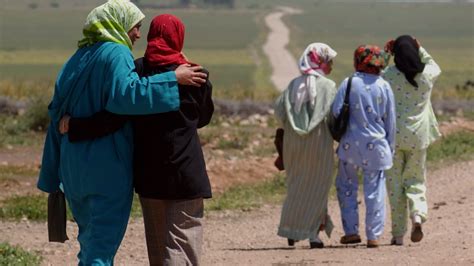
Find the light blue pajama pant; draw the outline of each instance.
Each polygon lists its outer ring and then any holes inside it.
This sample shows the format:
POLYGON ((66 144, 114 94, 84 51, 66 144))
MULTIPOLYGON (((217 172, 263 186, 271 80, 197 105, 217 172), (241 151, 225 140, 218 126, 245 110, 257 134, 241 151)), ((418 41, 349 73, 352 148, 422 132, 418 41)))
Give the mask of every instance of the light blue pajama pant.
MULTIPOLYGON (((359 167, 355 165, 340 160, 336 182, 337 193, 345 235, 359 234, 359 224, 358 203, 357 199, 358 193, 358 174, 359 167)), ((376 240, 382 235, 385 222, 385 178, 383 170, 372 170, 362 169, 363 177, 365 202, 366 208, 366 234, 368 240, 376 240)))

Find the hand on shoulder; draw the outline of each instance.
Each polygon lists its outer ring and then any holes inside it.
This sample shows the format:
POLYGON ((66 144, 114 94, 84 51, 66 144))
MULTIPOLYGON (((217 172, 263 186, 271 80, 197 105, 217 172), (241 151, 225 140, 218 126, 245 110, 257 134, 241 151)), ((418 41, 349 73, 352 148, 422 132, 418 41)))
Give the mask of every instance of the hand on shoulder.
POLYGON ((176 77, 179 84, 184 85, 189 85, 199 87, 206 82, 208 74, 207 70, 203 72, 203 67, 201 66, 192 66, 188 64, 184 64, 177 67, 175 71, 176 77))

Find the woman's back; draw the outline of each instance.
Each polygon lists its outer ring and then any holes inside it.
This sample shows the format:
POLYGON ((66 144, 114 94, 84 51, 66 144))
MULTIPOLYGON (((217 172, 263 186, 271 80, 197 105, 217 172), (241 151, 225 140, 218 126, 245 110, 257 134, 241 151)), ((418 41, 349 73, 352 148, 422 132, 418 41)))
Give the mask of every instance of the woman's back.
MULTIPOLYGON (((390 86, 385 80, 378 75, 356 72, 352 79, 350 95, 350 115, 348 127, 346 132, 342 138, 338 150, 339 158, 350 163, 369 169, 388 168, 392 165, 392 155, 389 138, 393 137, 394 129, 392 125, 394 112, 389 111, 391 110, 393 97, 390 86)), ((348 79, 345 79, 341 85, 335 101, 336 103, 332 110, 340 110, 346 92, 348 79)))
POLYGON ((392 87, 396 101, 397 121, 397 127, 398 131, 397 138, 397 146, 402 149, 425 148, 432 142, 440 136, 436 119, 432 108, 430 99, 433 86, 436 80, 441 73, 440 68, 422 46, 419 50, 421 61, 426 64, 422 72, 416 75, 414 79, 417 83, 418 87, 411 85, 406 79, 403 73, 394 65, 387 68, 384 72, 383 76, 389 82, 392 87))
MULTIPOLYGON (((65 188, 75 187, 74 191, 68 191, 70 196, 88 194, 96 194, 105 187, 128 188, 131 183, 132 166, 131 161, 131 153, 133 149, 130 141, 132 137, 130 125, 126 125, 115 133, 103 138, 77 143, 70 143, 66 137, 61 138, 60 169, 60 175, 65 183, 65 188), (102 177, 109 176, 122 176, 123 174, 129 178, 117 178, 115 183, 102 177)), ((56 97, 51 106, 59 113, 61 103, 65 106, 63 111, 78 117, 87 116, 106 108, 112 93, 113 87, 109 86, 113 78, 110 70, 111 56, 129 56, 128 47, 110 42, 102 42, 91 46, 79 49, 65 66, 59 76, 57 83, 56 97), (111 79, 103 79, 104 75, 111 79)), ((54 114, 51 119, 57 119, 54 114)))
POLYGON ((325 119, 330 110, 330 107, 336 94, 336 89, 334 81, 322 76, 315 77, 315 95, 312 101, 314 101, 314 106, 310 105, 310 101, 302 105, 300 112, 296 111, 294 106, 296 94, 298 93, 299 84, 306 84, 307 75, 301 75, 291 81, 287 89, 277 101, 275 111, 277 116, 283 118, 282 121, 289 123, 289 128, 302 136, 309 134, 316 126, 325 119))
MULTIPOLYGON (((208 124, 212 116, 214 109, 212 98, 212 84, 208 81, 199 88, 188 86, 179 86, 180 96, 180 109, 177 111, 159 114, 140 116, 133 117, 134 139, 135 148, 134 153, 134 184, 136 192, 145 197, 164 199, 189 199, 202 197, 207 198, 211 197, 211 191, 205 163, 197 129, 208 124)), ((164 67, 150 67, 144 58, 136 59, 137 73, 141 76, 146 76, 174 70, 178 65, 172 65, 164 67)))

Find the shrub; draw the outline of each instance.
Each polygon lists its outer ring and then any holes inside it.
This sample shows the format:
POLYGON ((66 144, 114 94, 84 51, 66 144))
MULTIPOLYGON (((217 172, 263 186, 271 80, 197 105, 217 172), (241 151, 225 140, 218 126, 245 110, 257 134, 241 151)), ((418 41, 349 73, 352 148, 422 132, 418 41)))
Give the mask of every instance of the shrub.
POLYGON ((44 195, 28 195, 26 196, 15 196, 7 199, 2 202, 0 209, 0 219, 19 220, 25 218, 29 220, 47 220, 47 197, 44 195))
POLYGON ((21 122, 23 127, 29 130, 38 131, 45 131, 49 124, 50 120, 48 114, 48 105, 50 100, 49 96, 42 95, 38 95, 30 99, 30 104, 29 102, 27 110, 21 118, 21 122))
POLYGON ((12 246, 7 243, 0 243, 0 265, 36 265, 40 265, 42 258, 35 254, 30 253, 24 250, 19 247, 12 246))
POLYGON ((457 133, 451 134, 445 137, 443 137, 438 141, 429 147, 427 155, 427 160, 431 162, 435 162, 440 161, 446 159, 456 161, 460 160, 469 159, 473 157, 474 153, 474 133, 469 131, 462 131, 457 133))

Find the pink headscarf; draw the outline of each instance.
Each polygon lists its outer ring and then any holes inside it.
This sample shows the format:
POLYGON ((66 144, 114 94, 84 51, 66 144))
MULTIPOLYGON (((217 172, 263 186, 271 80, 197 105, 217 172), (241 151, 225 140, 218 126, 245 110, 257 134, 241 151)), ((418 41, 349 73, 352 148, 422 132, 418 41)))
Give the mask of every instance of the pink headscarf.
POLYGON ((317 77, 329 74, 330 67, 329 62, 330 61, 337 56, 337 52, 327 45, 323 43, 311 43, 305 50, 299 60, 299 67, 301 74, 306 77, 297 84, 293 84, 294 87, 291 94, 290 100, 296 113, 300 113, 302 105, 308 101, 313 108, 315 106, 316 92, 317 91, 316 82, 317 77))
POLYGON ((324 76, 328 74, 329 67, 328 63, 337 56, 337 52, 327 45, 323 43, 311 43, 305 50, 299 60, 299 69, 302 74, 310 74, 318 76, 323 75, 324 76))

